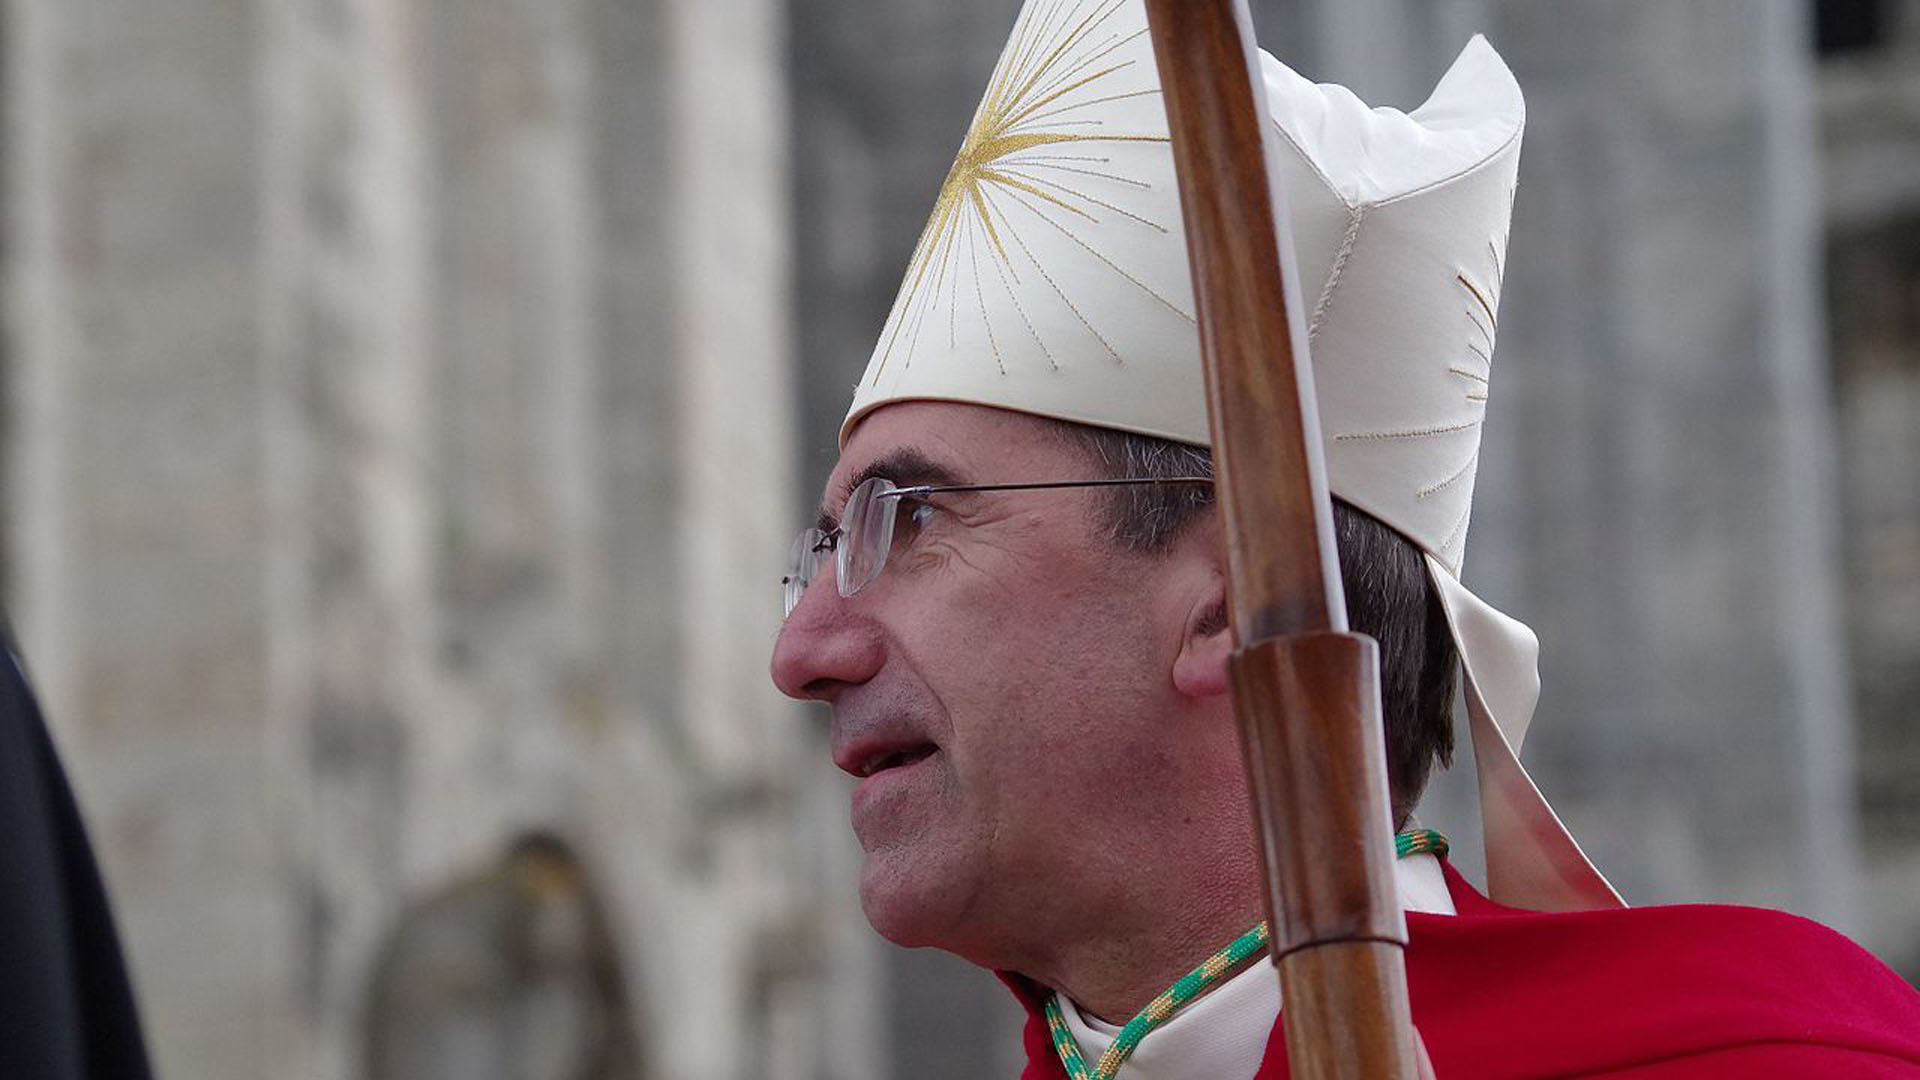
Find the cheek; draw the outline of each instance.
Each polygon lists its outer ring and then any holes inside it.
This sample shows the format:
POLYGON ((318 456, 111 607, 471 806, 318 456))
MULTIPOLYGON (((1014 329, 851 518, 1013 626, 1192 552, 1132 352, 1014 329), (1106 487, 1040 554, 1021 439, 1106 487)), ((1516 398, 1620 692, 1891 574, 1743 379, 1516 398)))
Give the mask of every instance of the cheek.
POLYGON ((1081 773, 1092 773, 1114 783, 1116 768, 1127 758, 1156 751, 1159 722, 1169 704, 1171 655, 1164 656, 1154 624, 1139 604, 1112 589, 1065 592, 1036 581, 1016 603, 997 596, 955 605, 947 614, 955 631, 938 661, 948 672, 940 690, 960 765, 973 765, 995 788, 1024 797, 1051 797, 1054 788, 1077 798, 1081 773))

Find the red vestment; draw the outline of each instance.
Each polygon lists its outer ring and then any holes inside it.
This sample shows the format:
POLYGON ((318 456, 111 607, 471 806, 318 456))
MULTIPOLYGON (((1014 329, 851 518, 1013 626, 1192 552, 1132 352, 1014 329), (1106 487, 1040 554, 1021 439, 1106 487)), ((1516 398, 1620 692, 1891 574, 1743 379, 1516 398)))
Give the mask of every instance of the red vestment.
MULTIPOLYGON (((1458 915, 1409 914, 1407 964, 1412 1011, 1440 1080, 1597 1076, 1651 1080, 1720 1077, 1760 1080, 1777 1077, 1920 1078, 1920 993, 1852 941, 1811 921, 1776 911, 1725 905, 1683 905, 1547 914, 1503 907, 1481 896, 1448 865, 1445 872, 1458 915)), ((1006 978, 1029 1012, 1024 1044, 1030 1061, 1021 1080, 1066 1080, 1048 1035, 1042 991, 1017 976, 1006 978)), ((1289 1075, 1282 1026, 1277 1022, 1255 1080, 1281 1080, 1289 1075)))

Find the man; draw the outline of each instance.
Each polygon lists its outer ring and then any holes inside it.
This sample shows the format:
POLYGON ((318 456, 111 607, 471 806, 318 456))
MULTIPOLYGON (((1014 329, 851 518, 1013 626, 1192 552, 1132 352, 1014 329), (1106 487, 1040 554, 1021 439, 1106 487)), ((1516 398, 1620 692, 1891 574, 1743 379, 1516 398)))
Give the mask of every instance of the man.
MULTIPOLYGON (((900 945, 934 945, 1000 972, 1029 1010, 1027 1077, 1272 1077, 1286 1075, 1275 980, 1257 958, 1265 942, 1255 836, 1228 694, 1224 552, 1209 500, 1206 420, 1185 248, 1155 69, 1139 0, 1028 0, 942 190, 849 413, 817 526, 797 540, 772 676, 786 694, 832 705, 834 762, 856 777, 851 820, 865 852, 861 900, 875 929, 900 945)), ((1490 901, 1443 864, 1444 842, 1416 827, 1402 832, 1399 884, 1409 918, 1408 970, 1416 1022, 1440 1076, 1920 1075, 1920 1003, 1899 979, 1840 937, 1790 916, 1732 908, 1625 910, 1527 779, 1515 756, 1537 696, 1533 636, 1459 583, 1492 356, 1524 108, 1510 71, 1476 38, 1419 111, 1370 110, 1341 87, 1315 86, 1263 56, 1264 82, 1310 336, 1340 553, 1354 629, 1380 639, 1395 828, 1405 828, 1433 763, 1449 757, 1455 670, 1464 681, 1486 825, 1490 901)))

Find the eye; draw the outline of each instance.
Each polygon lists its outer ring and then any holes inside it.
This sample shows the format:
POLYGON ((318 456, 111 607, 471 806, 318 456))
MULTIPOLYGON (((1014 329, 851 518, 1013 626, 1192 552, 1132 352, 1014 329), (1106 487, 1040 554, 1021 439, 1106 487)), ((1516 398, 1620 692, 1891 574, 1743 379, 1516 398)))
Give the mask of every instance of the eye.
POLYGON ((932 503, 910 499, 902 501, 907 505, 902 506, 896 517, 894 544, 909 543, 928 527, 940 512, 932 503))

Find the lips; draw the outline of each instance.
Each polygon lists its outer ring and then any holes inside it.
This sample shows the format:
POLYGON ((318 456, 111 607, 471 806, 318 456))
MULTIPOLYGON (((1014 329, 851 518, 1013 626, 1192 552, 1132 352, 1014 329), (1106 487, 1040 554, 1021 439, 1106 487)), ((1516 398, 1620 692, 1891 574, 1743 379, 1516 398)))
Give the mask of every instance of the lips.
POLYGON ((891 769, 906 767, 926 758, 935 752, 936 748, 931 744, 921 744, 916 746, 886 751, 868 757, 854 770, 854 774, 862 778, 873 776, 891 769))
POLYGON ((836 749, 833 757, 837 766, 854 777, 863 779, 916 764, 938 751, 936 744, 906 735, 869 736, 849 741, 836 749))

